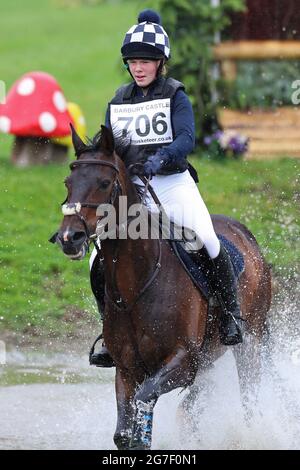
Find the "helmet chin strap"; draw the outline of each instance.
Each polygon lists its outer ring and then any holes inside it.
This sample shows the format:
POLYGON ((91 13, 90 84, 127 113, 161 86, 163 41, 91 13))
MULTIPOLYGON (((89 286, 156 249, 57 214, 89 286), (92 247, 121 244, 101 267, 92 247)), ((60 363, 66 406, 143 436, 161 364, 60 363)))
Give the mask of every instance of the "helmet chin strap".
POLYGON ((160 64, 157 70, 156 78, 158 78, 159 75, 161 75, 163 69, 164 63, 165 65, 165 61, 164 59, 160 59, 160 64))
POLYGON ((132 74, 131 74, 128 62, 126 62, 125 61, 124 66, 132 78, 133 78, 132 74))

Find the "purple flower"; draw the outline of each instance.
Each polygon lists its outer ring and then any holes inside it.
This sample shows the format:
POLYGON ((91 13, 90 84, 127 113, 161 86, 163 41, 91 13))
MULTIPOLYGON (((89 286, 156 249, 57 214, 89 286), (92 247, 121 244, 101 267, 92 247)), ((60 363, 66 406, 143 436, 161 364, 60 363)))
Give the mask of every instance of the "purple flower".
POLYGON ((208 146, 212 143, 213 139, 212 137, 208 136, 207 135, 204 139, 204 144, 208 146))
POLYGON ((213 135, 213 137, 217 140, 219 140, 222 136, 223 132, 220 130, 216 131, 213 135))
POLYGON ((237 136, 231 138, 229 142, 229 146, 232 151, 236 154, 243 154, 247 149, 247 140, 244 139, 237 135, 237 136))
POLYGON ((232 152, 235 155, 241 155, 246 152, 248 147, 248 143, 249 139, 246 137, 239 134, 233 130, 228 130, 224 131, 218 130, 211 136, 205 136, 204 141, 205 145, 209 146, 215 141, 217 142, 221 150, 226 153, 228 151, 232 152))

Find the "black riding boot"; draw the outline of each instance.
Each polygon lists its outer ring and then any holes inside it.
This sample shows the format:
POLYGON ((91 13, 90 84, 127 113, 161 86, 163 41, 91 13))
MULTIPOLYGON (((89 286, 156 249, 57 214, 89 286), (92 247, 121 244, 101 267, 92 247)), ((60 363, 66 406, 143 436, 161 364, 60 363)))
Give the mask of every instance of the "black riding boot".
MULTIPOLYGON (((101 320, 103 321, 105 306, 105 294, 105 285, 103 264, 101 262, 98 255, 94 261, 91 271, 90 275, 91 287, 96 299, 101 320)), ((94 347, 97 341, 102 338, 102 334, 95 342, 91 350, 89 358, 90 365, 94 365, 98 367, 111 367, 115 366, 114 362, 110 354, 103 341, 99 352, 94 353, 94 347)))
MULTIPOLYGON (((92 348, 90 353, 89 358, 90 365, 94 365, 98 367, 114 367, 115 365, 113 360, 109 352, 104 343, 104 339, 102 342, 102 345, 99 351, 100 352, 94 352, 94 347, 98 340, 102 339, 102 333, 97 339, 94 344, 92 348)), ((103 320, 103 314, 105 305, 103 299, 103 303, 97 299, 98 308, 102 322, 103 320)))
POLYGON ((240 308, 237 296, 237 289, 236 280, 233 267, 229 255, 221 243, 220 253, 216 258, 211 259, 205 247, 202 248, 195 254, 200 261, 206 272, 207 278, 210 285, 221 305, 222 313, 220 320, 220 339, 222 344, 227 345, 234 345, 243 342, 241 329, 239 324, 241 321, 240 312, 240 308))

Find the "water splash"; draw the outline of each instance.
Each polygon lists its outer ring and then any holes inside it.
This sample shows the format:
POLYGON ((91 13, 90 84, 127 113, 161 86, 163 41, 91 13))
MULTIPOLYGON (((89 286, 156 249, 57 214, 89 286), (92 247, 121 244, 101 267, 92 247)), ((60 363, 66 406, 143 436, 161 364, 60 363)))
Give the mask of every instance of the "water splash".
MULTIPOLYGON (((230 350, 210 369, 200 378, 201 392, 194 404, 191 420, 182 410, 181 403, 187 392, 180 393, 176 390, 160 398, 155 408, 153 428, 153 449, 300 449, 300 325, 299 316, 300 296, 298 279, 295 274, 293 280, 289 279, 286 285, 280 288, 281 295, 275 297, 275 303, 270 315, 270 348, 264 366, 261 387, 251 421, 245 422, 239 391, 238 379, 234 360, 230 350)), ((114 386, 114 370, 101 370, 89 367, 86 355, 47 353, 40 355, 36 350, 29 353, 12 352, 8 353, 8 365, 0 369, 0 379, 4 386, 0 390, 0 449, 114 449, 113 436, 116 423, 116 410, 114 386), (14 371, 14 376, 5 376, 8 370, 14 371)))
POLYGON ((206 373, 201 378, 201 393, 192 408, 192 412, 188 414, 181 411, 179 422, 182 431, 179 442, 180 448, 193 449, 300 449, 300 330, 299 311, 300 300, 299 283, 296 274, 285 286, 281 286, 280 295, 275 296, 275 302, 270 314, 269 326, 270 336, 264 356, 262 378, 257 400, 252 410, 253 414, 252 418, 249 422, 245 421, 239 390, 236 368, 232 353, 228 352, 216 362, 214 368, 206 373))

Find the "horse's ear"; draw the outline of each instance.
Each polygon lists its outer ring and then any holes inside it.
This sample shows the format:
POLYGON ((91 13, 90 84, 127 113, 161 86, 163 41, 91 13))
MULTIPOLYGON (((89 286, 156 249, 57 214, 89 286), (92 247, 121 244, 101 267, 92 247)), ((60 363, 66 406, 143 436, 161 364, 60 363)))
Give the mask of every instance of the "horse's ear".
POLYGON ((113 134, 111 130, 105 126, 103 125, 101 125, 101 138, 100 142, 101 148, 102 149, 106 151, 110 154, 114 153, 115 145, 113 134))
POLYGON ((83 142, 77 133, 71 122, 70 124, 72 137, 72 141, 76 156, 78 157, 79 155, 85 151, 86 147, 85 143, 83 142))

